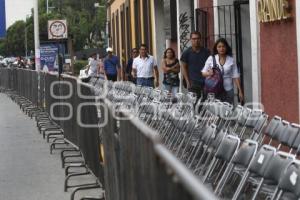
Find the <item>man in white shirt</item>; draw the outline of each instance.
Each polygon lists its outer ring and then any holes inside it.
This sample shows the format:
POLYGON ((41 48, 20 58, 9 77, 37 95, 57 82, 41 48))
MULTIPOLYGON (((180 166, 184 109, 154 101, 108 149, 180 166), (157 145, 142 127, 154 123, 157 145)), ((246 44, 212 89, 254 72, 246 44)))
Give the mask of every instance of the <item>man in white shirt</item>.
POLYGON ((147 46, 143 43, 140 47, 139 51, 140 55, 134 59, 132 66, 132 76, 137 78, 137 85, 139 85, 147 87, 154 87, 152 86, 158 87, 159 85, 159 74, 156 60, 152 56, 148 54, 147 50, 147 46))

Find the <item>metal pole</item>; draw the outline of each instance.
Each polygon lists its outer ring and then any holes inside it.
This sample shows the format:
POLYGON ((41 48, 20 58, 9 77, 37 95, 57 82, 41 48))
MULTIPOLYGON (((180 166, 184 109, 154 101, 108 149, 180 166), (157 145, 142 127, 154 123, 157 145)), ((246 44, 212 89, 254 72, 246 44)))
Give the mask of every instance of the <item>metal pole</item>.
POLYGON ((108 38, 109 34, 109 28, 110 14, 110 10, 109 6, 108 1, 105 1, 106 13, 106 23, 105 38, 105 46, 106 44, 105 48, 110 46, 109 41, 109 36, 108 38))
POLYGON ((49 0, 47 0, 46 3, 46 12, 48 15, 49 11, 49 0))
POLYGON ((38 0, 35 0, 34 3, 34 33, 35 49, 35 61, 36 69, 39 73, 40 69, 40 47, 39 32, 39 28, 38 11, 38 0))
MULTIPOLYGON (((25 52, 26 60, 28 55, 27 50, 28 50, 27 47, 27 26, 25 23, 25 52)), ((26 19, 26 21, 27 21, 27 20, 26 19)))
MULTIPOLYGON (((178 0, 176 0, 176 5, 177 11, 176 9, 177 15, 177 53, 179 58, 181 54, 181 48, 180 33, 181 35, 180 30, 180 21, 179 23, 180 19, 180 1, 178 0)), ((183 75, 180 69, 179 77, 180 79, 179 92, 182 92, 183 84, 183 75)))

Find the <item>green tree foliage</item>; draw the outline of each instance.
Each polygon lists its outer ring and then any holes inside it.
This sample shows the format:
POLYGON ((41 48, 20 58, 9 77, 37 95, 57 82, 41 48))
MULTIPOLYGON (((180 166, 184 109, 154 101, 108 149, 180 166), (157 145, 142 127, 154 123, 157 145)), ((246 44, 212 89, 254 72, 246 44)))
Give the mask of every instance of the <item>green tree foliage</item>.
MULTIPOLYGON (((105 4, 105 0, 49 0, 49 12, 47 15, 46 0, 39 0, 39 19, 40 41, 48 41, 47 28, 48 20, 55 19, 66 19, 68 24, 68 32, 69 38, 71 38, 73 42, 73 47, 75 51, 90 48, 103 47, 105 38, 103 37, 105 30, 106 11, 105 4), (102 7, 95 8, 93 3, 98 3, 102 7)), ((27 30, 27 40, 28 52, 33 52, 34 48, 34 38, 33 19, 33 15, 25 21, 27 22, 21 21, 16 22, 7 29, 7 38, 0 40, 0 54, 7 55, 25 55, 25 30, 27 30)))

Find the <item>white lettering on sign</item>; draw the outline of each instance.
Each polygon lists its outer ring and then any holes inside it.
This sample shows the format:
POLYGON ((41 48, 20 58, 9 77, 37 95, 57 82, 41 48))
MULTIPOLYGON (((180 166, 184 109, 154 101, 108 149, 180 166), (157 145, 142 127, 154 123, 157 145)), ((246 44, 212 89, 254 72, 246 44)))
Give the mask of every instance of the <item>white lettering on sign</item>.
POLYGON ((291 15, 289 9, 289 4, 288 0, 258 0, 258 9, 259 21, 262 22, 270 22, 274 21, 287 19, 291 17, 291 15))

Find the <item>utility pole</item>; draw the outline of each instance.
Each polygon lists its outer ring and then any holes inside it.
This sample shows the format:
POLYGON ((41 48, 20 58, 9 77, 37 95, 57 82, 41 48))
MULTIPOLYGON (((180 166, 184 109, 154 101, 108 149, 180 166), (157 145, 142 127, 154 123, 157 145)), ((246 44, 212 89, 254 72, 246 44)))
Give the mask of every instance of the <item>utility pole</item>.
MULTIPOLYGON (((28 56, 27 51, 27 26, 25 22, 25 54, 26 60, 28 56)), ((27 21, 27 20, 26 19, 26 21, 27 21)))
POLYGON ((38 0, 35 0, 34 3, 34 33, 35 49, 35 61, 36 71, 40 72, 40 45, 39 32, 39 28, 38 11, 38 0))
POLYGON ((97 21, 98 17, 97 19, 98 13, 98 8, 104 7, 106 6, 101 5, 98 3, 94 3, 96 20, 96 41, 97 57, 98 60, 99 56, 99 47, 98 43, 99 41, 97 40, 100 40, 99 26, 99 22, 101 21, 97 21))
POLYGON ((25 55, 27 60, 28 54, 28 45, 27 32, 27 28, 28 30, 27 26, 28 16, 30 15, 26 15, 25 28, 25 55))
POLYGON ((48 15, 49 11, 49 0, 46 0, 46 12, 48 15))

